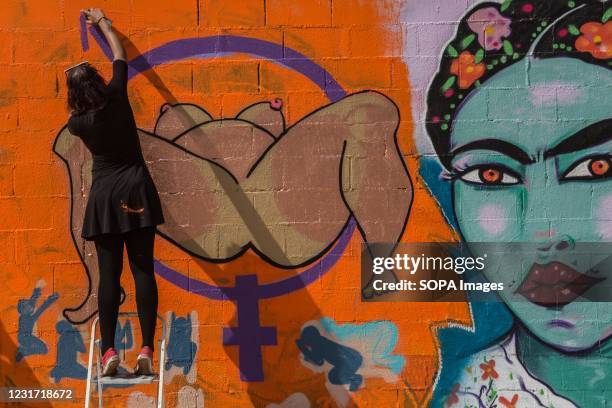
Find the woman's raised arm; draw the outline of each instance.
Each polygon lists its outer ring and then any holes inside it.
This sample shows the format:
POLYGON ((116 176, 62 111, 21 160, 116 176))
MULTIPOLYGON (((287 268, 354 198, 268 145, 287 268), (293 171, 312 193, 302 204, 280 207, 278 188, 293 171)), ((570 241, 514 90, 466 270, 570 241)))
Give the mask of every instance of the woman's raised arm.
POLYGON ((98 25, 102 31, 106 39, 109 43, 113 54, 113 60, 121 60, 126 61, 126 53, 121 42, 115 32, 113 31, 110 20, 107 18, 102 10, 98 8, 88 8, 81 11, 87 16, 87 22, 90 24, 98 25))

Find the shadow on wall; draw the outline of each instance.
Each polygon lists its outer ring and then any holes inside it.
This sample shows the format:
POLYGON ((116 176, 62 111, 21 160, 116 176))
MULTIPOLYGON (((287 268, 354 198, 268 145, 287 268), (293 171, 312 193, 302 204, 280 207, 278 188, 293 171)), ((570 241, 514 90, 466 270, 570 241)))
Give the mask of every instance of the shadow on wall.
MULTIPOLYGON (((317 110, 287 129, 281 110, 283 101, 262 102, 246 107, 235 118, 215 119, 197 105, 180 104, 155 72, 150 68, 142 72, 165 99, 153 133, 138 130, 143 153, 162 200, 166 223, 158 227, 158 234, 187 252, 215 284, 210 285, 181 276, 158 262, 156 272, 181 287, 177 280, 188 279, 182 289, 216 300, 229 300, 236 303, 236 315, 223 331, 223 340, 228 356, 240 372, 241 379, 249 383, 248 392, 256 407, 271 401, 253 389, 254 383, 264 381, 264 372, 280 369, 262 358, 262 346, 278 345, 277 327, 260 325, 259 305, 267 299, 301 289, 324 274, 335 262, 327 260, 328 266, 319 264, 274 284, 259 284, 256 268, 263 260, 275 267, 294 270, 311 264, 333 252, 334 245, 345 248, 356 226, 366 242, 397 242, 404 231, 412 199, 412 185, 396 141, 399 110, 390 99, 380 93, 367 91, 351 95, 317 110), (233 287, 216 263, 232 261, 232 269, 239 269, 233 287)), ((64 315, 74 323, 83 323, 96 313, 96 303, 91 292, 99 284, 96 259, 84 254, 95 253, 92 243, 80 238, 81 223, 87 199, 81 192, 88 192, 91 184, 91 156, 80 140, 63 128, 57 137, 53 149, 67 166, 71 189, 71 234, 87 272, 89 283, 88 297, 78 307, 64 310, 64 315)), ((325 395, 325 379, 335 385, 348 385, 353 392, 362 384, 355 373, 361 365, 361 357, 347 361, 331 356, 326 361, 337 368, 323 376, 310 376, 301 391, 310 396, 325 395)), ((293 294, 301 309, 317 311, 308 318, 317 320, 324 317, 306 290, 293 294)), ((284 338, 293 347, 301 334, 297 331, 293 337, 284 338)), ((350 393, 341 396, 343 407, 351 404, 350 393)), ((295 360, 286 359, 287 370, 295 366, 295 360)), ((338 344, 337 349, 350 350, 338 344)), ((131 44, 137 54, 143 55, 131 44)))
MULTIPOLYGON (((287 129, 280 109, 281 101, 265 102, 246 107, 236 118, 215 120, 204 110, 194 105, 179 104, 158 76, 151 69, 143 71, 172 103, 163 105, 153 134, 139 129, 140 140, 151 174, 158 188, 167 221, 158 228, 158 233, 192 255, 211 262, 229 262, 251 249, 270 264, 283 268, 296 268, 310 264, 323 256, 354 221, 365 242, 397 242, 405 229, 412 200, 412 184, 395 138, 400 117, 397 106, 383 94, 370 91, 353 94, 315 111, 287 129)), ((83 254, 95 252, 92 243, 81 239, 79 235, 85 205, 90 184, 91 157, 79 138, 72 136, 65 127, 57 137, 53 149, 68 167, 72 193, 71 233, 90 277, 90 289, 87 298, 80 306, 64 311, 70 322, 82 323, 94 315, 96 306, 91 297, 91 287, 97 287, 98 270, 96 260, 83 254)))
MULTIPOLYGON (((43 386, 38 380, 31 367, 27 363, 25 359, 15 363, 15 357, 17 353, 18 346, 12 341, 11 337, 7 332, 1 320, 0 322, 0 385, 4 387, 17 387, 42 388, 43 386), (18 380, 11 374, 18 373, 18 380)), ((23 402, 9 403, 2 403, 2 407, 20 407, 24 406, 23 402)), ((36 403, 36 406, 43 408, 53 406, 47 402, 41 401, 36 403)))

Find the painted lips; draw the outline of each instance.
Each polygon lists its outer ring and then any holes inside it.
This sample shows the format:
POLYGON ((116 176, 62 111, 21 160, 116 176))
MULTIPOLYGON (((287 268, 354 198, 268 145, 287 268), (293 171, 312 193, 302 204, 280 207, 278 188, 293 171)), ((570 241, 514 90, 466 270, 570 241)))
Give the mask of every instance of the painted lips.
POLYGON ((543 265, 534 263, 527 276, 516 292, 535 304, 545 307, 562 307, 572 302, 596 284, 606 279, 604 278, 598 278, 586 275, 561 262, 554 261, 543 265))

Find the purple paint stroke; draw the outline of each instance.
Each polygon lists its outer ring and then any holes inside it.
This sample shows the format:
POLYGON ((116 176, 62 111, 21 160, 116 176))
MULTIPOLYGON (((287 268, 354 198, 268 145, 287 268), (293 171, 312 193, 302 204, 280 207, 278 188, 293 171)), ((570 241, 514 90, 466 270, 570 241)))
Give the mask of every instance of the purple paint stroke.
POLYGON ((80 15, 80 37, 82 49, 84 51, 88 51, 89 49, 89 45, 88 41, 87 30, 86 16, 83 12, 80 15))
MULTIPOLYGON (((344 252, 348 245, 356 226, 355 220, 351 217, 347 225, 340 236, 334 248, 317 263, 300 273, 287 279, 258 286, 259 298, 271 298, 283 295, 298 290, 307 286, 327 273, 335 264, 344 252)), ((166 266, 162 263, 156 260, 155 263, 155 271, 163 278, 173 283, 186 291, 214 300, 236 300, 240 295, 235 287, 223 287, 211 285, 199 280, 188 277, 166 266)))
POLYGON ((201 281, 193 279, 168 267, 156 259, 154 262, 154 269, 158 275, 182 289, 189 292, 214 300, 231 300, 231 294, 228 294, 228 289, 232 288, 213 286, 201 281))
MULTIPOLYGON (((246 37, 227 35, 220 35, 210 37, 181 39, 172 41, 137 56, 128 63, 128 79, 159 65, 190 58, 198 58, 215 57, 227 53, 242 53, 264 58, 301 73, 319 86, 329 100, 335 102, 344 97, 346 93, 330 73, 304 55, 296 51, 268 41, 246 37)), ((109 60, 113 59, 112 52, 106 40, 97 27, 91 26, 90 32, 109 60)))
POLYGON ((346 93, 332 76, 323 68, 315 63, 303 54, 274 43, 262 40, 246 37, 227 35, 199 38, 191 38, 172 41, 146 52, 130 61, 128 74, 129 78, 154 67, 166 63, 196 57, 200 58, 208 56, 215 57, 223 53, 242 53, 264 58, 301 73, 319 86, 329 100, 334 102, 344 97, 346 93))
POLYGON ((262 346, 277 345, 277 328, 270 326, 261 326, 259 309, 260 293, 261 287, 258 283, 256 275, 237 276, 235 285, 237 310, 237 327, 224 327, 222 337, 224 346, 239 346, 239 367, 241 380, 250 382, 257 381, 264 381, 262 346))
POLYGON ((89 30, 92 35, 98 44, 101 48, 106 57, 111 61, 113 61, 113 54, 109 44, 106 40, 99 27, 95 26, 90 26, 89 30))

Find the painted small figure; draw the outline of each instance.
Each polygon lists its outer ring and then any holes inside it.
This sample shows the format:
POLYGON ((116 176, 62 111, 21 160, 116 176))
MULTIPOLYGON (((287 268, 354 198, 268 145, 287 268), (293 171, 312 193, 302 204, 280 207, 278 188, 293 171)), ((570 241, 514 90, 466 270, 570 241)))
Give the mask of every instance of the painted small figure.
POLYGON ((41 294, 41 287, 36 287, 33 291, 32 296, 28 299, 23 299, 19 300, 17 307, 19 314, 19 325, 18 340, 19 344, 16 355, 16 361, 18 362, 28 355, 41 354, 46 354, 48 349, 45 343, 33 334, 34 325, 43 312, 60 296, 56 293, 50 295, 36 310, 36 303, 41 294))
POLYGON ((333 384, 338 385, 349 384, 349 391, 355 391, 359 388, 363 381, 363 377, 356 373, 361 366, 363 359, 360 353, 355 350, 332 341, 321 335, 318 329, 312 326, 308 326, 302 330, 301 336, 296 342, 297 346, 303 354, 306 361, 318 366, 322 366, 326 361, 335 367, 329 371, 328 376, 329 381, 333 384))

